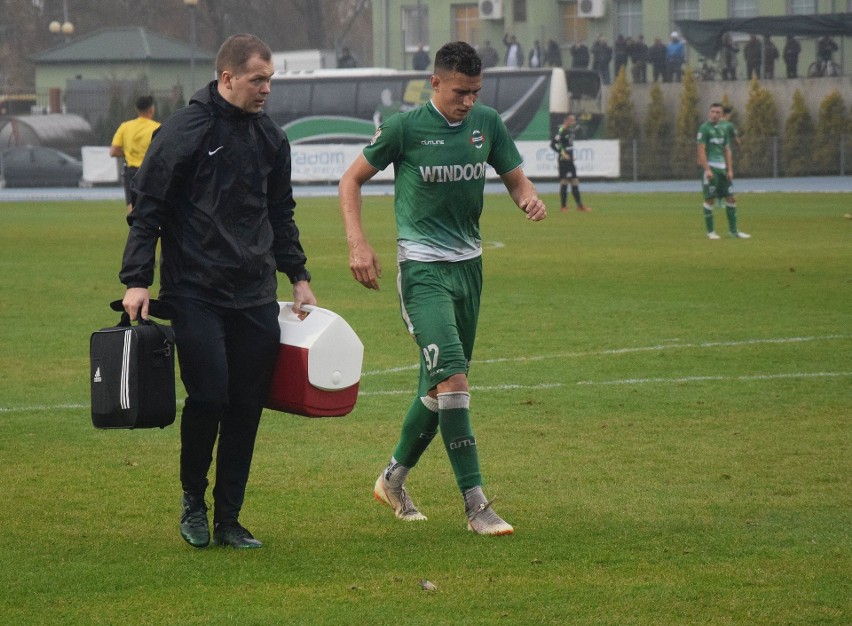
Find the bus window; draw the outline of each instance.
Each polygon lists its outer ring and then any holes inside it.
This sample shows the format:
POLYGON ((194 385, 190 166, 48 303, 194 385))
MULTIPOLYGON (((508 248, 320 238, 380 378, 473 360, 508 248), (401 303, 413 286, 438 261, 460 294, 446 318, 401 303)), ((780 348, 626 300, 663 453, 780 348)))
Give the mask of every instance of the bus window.
POLYGON ((520 102, 532 97, 540 103, 543 99, 546 92, 547 82, 547 77, 533 74, 534 75, 506 76, 500 76, 496 105, 491 105, 499 111, 505 111, 509 110, 520 102))
POLYGON ((377 80, 364 80, 359 83, 355 110, 358 117, 371 118, 379 106, 390 107, 395 103, 398 110, 402 101, 403 91, 403 83, 398 79, 381 79, 377 80))
POLYGON ((295 119, 311 115, 311 97, 312 83, 305 81, 283 81, 275 84, 272 89, 266 105, 267 114, 279 124, 283 125, 295 119))
POLYGON ((313 111, 321 111, 326 115, 351 115, 356 96, 357 83, 353 81, 339 81, 335 82, 319 81, 313 86, 312 100, 311 104, 313 111))

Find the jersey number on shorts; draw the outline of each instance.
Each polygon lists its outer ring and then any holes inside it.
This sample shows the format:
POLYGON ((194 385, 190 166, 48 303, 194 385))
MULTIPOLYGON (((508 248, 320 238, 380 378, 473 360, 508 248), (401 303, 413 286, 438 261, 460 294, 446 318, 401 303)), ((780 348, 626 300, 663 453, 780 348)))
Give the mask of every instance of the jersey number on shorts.
POLYGON ((437 366, 439 353, 439 347, 435 344, 430 344, 430 345, 422 349, 424 357, 426 364, 427 370, 431 370, 437 366))

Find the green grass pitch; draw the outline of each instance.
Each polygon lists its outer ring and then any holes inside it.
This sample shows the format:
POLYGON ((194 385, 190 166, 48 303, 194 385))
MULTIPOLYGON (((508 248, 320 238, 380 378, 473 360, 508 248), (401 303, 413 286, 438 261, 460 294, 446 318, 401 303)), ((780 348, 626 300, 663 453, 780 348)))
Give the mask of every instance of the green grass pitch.
MULTIPOLYGON (((373 481, 391 453, 416 381, 416 349, 399 320, 391 198, 365 198, 365 228, 385 267, 381 292, 369 292, 352 280, 335 198, 301 199, 296 213, 320 305, 342 314, 366 344, 358 406, 344 418, 313 419, 266 411, 262 422, 242 520, 265 544, 251 553, 215 548, 194 551, 179 538, 178 425, 151 431, 97 431, 91 425, 88 406, 88 344, 90 332, 118 321, 106 304, 124 293, 117 276, 126 230, 121 202, 0 203, 0 613, 7 624, 654 624, 848 624, 852 620, 851 577, 852 253, 852 194, 739 194, 740 228, 754 236, 750 241, 705 240, 699 192, 693 194, 586 194, 594 212, 560 214, 556 195, 545 196, 552 213, 543 223, 527 223, 505 195, 487 196, 483 221, 485 288, 478 341, 471 370, 472 412, 488 494, 499 496, 494 508, 517 528, 514 537, 480 538, 466 531, 462 505, 441 442, 436 441, 409 478, 410 491, 429 522, 403 524, 370 497, 373 481), (423 591, 421 578, 433 582, 437 590, 423 591)), ((716 210, 717 231, 726 231, 724 211, 716 210)))

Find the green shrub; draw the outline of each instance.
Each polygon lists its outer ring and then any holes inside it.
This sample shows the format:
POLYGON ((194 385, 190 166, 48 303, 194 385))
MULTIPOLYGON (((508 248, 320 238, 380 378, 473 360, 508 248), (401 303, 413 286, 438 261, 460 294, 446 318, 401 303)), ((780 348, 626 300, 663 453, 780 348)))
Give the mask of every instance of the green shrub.
POLYGON ((813 156, 809 148, 814 145, 815 133, 815 126, 804 97, 801 91, 797 89, 794 93, 790 113, 785 123, 781 154, 783 171, 788 175, 805 175, 811 173, 813 169, 813 156))

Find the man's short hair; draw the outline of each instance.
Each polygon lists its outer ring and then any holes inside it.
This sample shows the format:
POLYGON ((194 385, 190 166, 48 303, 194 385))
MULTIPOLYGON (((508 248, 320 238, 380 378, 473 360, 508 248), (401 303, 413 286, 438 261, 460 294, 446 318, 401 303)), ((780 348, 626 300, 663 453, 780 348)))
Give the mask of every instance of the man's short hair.
POLYGON ((234 35, 225 40, 218 51, 216 59, 216 73, 220 76, 224 70, 238 71, 244 68, 252 57, 256 55, 265 61, 272 61, 272 51, 264 41, 254 35, 242 33, 234 35))
POLYGON ((723 113, 727 115, 728 114, 732 113, 733 109, 731 106, 723 106, 723 113))
POLYGON ((482 72, 482 64, 481 59, 474 48, 465 42, 460 41, 445 44, 436 52, 434 66, 436 73, 442 71, 457 72, 471 77, 479 76, 482 72))
POLYGON ((724 109, 723 104, 718 102, 715 102, 711 104, 709 108, 711 109, 713 108, 717 108, 724 109))
POLYGON ((135 107, 138 112, 142 112, 146 111, 151 108, 154 104, 154 99, 152 95, 148 95, 138 97, 135 103, 135 107))

